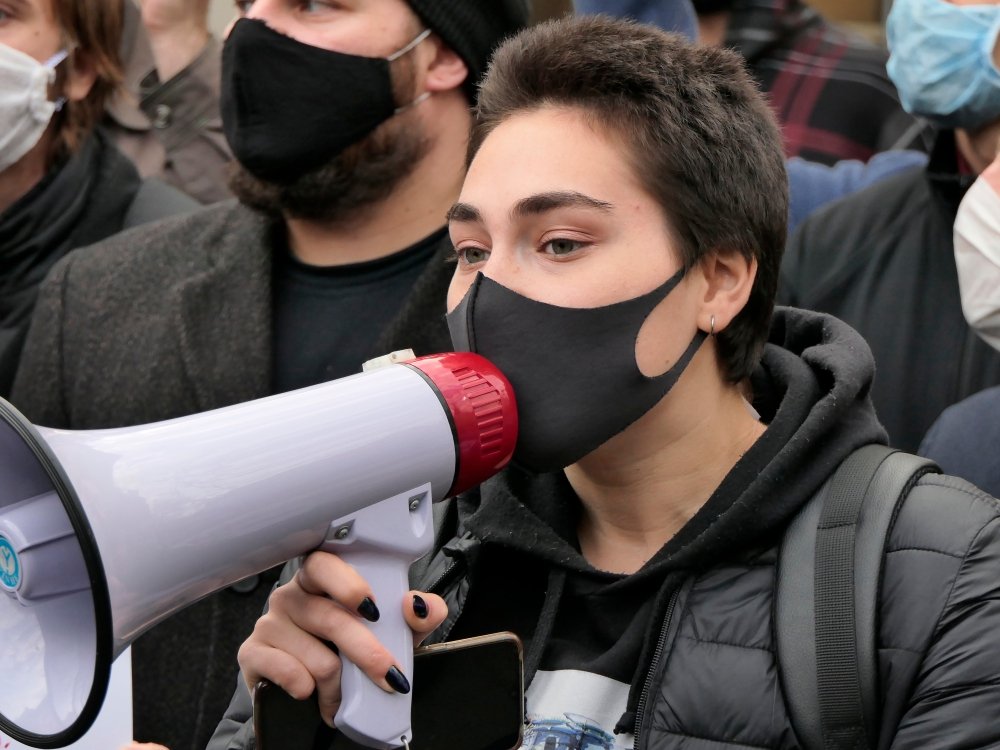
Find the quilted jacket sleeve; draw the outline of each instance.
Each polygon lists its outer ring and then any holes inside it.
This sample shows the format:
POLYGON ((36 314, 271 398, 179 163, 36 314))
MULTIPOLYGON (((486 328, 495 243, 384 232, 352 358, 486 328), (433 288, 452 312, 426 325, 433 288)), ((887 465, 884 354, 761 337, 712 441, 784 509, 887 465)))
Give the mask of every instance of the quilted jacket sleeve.
POLYGON ((901 698, 898 703, 899 720, 892 730, 884 731, 880 746, 896 750, 1000 747, 1000 503, 969 484, 952 477, 939 476, 918 486, 906 506, 923 505, 925 522, 918 528, 911 524, 913 508, 904 508, 894 530, 883 587, 883 611, 893 610, 896 614, 888 614, 897 642, 883 649, 883 679, 889 684, 887 713, 893 714, 893 691, 901 698), (925 628, 914 621, 928 610, 940 613, 925 628), (904 675, 911 689, 901 690, 904 675), (943 602, 942 606, 927 606, 934 602, 943 602))

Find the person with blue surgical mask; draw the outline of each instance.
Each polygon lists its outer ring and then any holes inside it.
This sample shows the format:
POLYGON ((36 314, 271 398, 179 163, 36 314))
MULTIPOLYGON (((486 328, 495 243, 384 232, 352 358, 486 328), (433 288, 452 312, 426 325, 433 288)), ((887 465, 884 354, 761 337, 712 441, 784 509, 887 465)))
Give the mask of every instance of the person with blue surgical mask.
POLYGON ((895 4, 887 20, 886 30, 890 53, 887 69, 895 82, 903 104, 911 113, 925 117, 947 127, 971 128, 1000 117, 1000 72, 998 58, 997 38, 1000 31, 1000 14, 993 5, 982 0, 953 0, 907 0, 895 4))
POLYGON ((964 318, 952 230, 964 195, 996 157, 1000 134, 1000 0, 896 0, 886 23, 890 56, 888 70, 907 109, 941 127, 927 169, 905 173, 844 200, 807 220, 792 237, 783 264, 781 301, 837 315, 862 333, 875 353, 878 373, 871 396, 896 448, 915 451, 928 428, 947 407, 976 392, 1000 384, 1000 353, 982 340, 964 318))

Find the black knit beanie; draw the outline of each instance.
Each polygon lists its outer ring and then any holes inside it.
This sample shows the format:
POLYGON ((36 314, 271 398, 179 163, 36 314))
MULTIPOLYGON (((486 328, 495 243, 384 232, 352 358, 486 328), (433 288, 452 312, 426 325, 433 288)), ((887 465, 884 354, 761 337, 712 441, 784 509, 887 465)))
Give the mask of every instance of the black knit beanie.
POLYGON ((476 102, 477 85, 486 70, 493 50, 506 38, 527 25, 529 16, 528 0, 406 0, 414 11, 467 65, 469 74, 462 87, 472 103, 476 102))

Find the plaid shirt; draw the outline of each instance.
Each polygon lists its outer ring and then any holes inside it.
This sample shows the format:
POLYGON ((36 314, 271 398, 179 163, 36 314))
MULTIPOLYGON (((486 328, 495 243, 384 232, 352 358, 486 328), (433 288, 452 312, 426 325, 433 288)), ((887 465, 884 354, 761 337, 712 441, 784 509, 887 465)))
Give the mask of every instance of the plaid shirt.
POLYGON ((741 53, 763 89, 767 93, 782 125, 787 155, 830 164, 842 159, 868 160, 874 153, 897 148, 913 148, 929 152, 933 140, 927 125, 904 112, 885 68, 886 50, 829 25, 818 13, 797 0, 736 0, 732 8, 725 44, 741 53))

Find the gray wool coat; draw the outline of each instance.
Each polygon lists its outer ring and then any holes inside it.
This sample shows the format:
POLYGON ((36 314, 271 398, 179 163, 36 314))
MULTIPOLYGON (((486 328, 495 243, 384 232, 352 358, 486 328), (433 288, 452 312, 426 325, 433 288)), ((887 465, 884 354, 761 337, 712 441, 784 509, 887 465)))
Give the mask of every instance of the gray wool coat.
MULTIPOLYGON (((185 216, 132 230, 70 254, 54 268, 43 284, 10 401, 35 424, 68 429, 91 429, 127 426, 172 418, 271 395, 272 372, 271 307, 272 238, 281 225, 237 203, 228 202, 185 216)), ((267 597, 271 576, 265 575, 238 590, 227 589, 180 612, 139 638, 133 646, 135 738, 165 744, 173 750, 202 750, 225 711, 236 685, 238 645, 249 635, 267 597)), ((396 318, 372 347, 372 356, 407 347, 421 354, 451 349, 444 318, 446 292, 451 273, 444 259, 451 245, 445 237, 396 318)))

